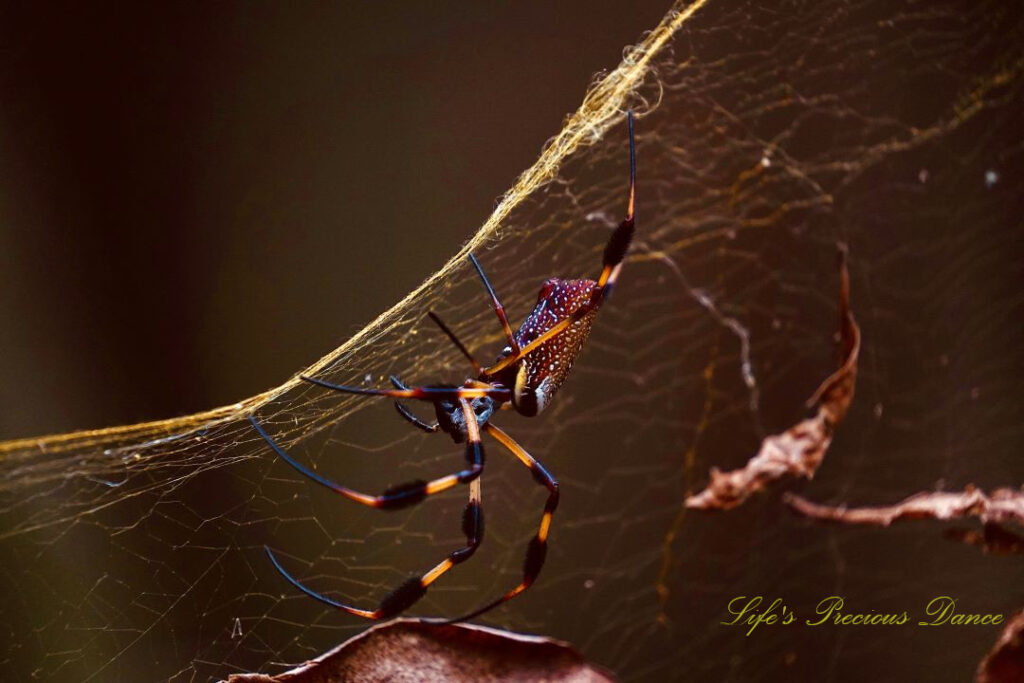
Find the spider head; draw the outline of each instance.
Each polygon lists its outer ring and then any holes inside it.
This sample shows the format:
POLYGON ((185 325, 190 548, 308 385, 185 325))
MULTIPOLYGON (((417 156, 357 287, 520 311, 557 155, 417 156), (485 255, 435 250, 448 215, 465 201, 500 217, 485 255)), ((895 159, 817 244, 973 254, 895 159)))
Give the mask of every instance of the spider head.
MULTIPOLYGON (((441 400, 434 404, 438 423, 442 431, 449 434, 453 439, 455 443, 464 443, 467 438, 467 430, 465 416, 458 401, 441 400)), ((476 421, 481 427, 488 422, 496 407, 494 400, 487 396, 471 399, 469 402, 476 417, 476 421)))

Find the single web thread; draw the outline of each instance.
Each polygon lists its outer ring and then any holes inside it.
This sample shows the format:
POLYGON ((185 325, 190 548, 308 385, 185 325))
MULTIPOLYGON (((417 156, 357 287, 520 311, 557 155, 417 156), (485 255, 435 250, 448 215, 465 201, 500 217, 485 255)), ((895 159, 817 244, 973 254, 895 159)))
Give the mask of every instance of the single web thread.
MULTIPOLYGON (((885 537, 810 527, 785 515, 769 494, 731 515, 699 516, 680 509, 712 465, 733 468, 754 453, 761 436, 792 424, 807 396, 831 370, 835 306, 834 243, 849 243, 852 300, 865 340, 856 402, 814 483, 815 499, 878 503, 944 480, 952 486, 1012 484, 1012 459, 1021 446, 1014 404, 1020 340, 994 332, 1016 319, 1016 290, 999 274, 1012 272, 1022 160, 1013 114, 1021 108, 1022 35, 1019 11, 999 4, 830 2, 775 9, 711 0, 678 6, 593 89, 535 164, 517 180, 485 225, 442 270, 336 350, 300 372, 337 383, 384 387, 391 373, 410 384, 464 379, 466 360, 425 316, 433 308, 483 362, 505 343, 465 256, 471 249, 480 258, 516 326, 546 278, 596 276, 606 238, 620 219, 625 181, 623 110, 637 109, 639 227, 614 298, 599 314, 590 341, 554 404, 537 420, 501 414, 494 420, 559 478, 562 496, 545 570, 529 593, 484 618, 490 623, 565 638, 627 680, 660 680, 683 673, 699 679, 833 679, 882 656, 897 681, 922 672, 879 631, 843 632, 760 631, 751 639, 721 625, 729 599, 754 592, 778 593, 800 611, 833 593, 870 609, 909 608, 953 587, 980 611, 1007 611, 1024 600, 1013 579, 1013 569, 912 530, 885 537), (938 569, 925 577, 907 568, 926 561, 938 569), (907 82, 927 82, 928 99, 908 90, 907 82)), ((320 606, 282 581, 262 553, 268 543, 304 584, 349 603, 372 607, 387 592, 459 545, 463 490, 396 514, 359 510, 300 477, 273 457, 245 418, 252 413, 294 458, 335 481, 369 492, 451 471, 462 449, 401 423, 386 401, 341 396, 298 382, 298 373, 284 384, 245 401, 186 418, 0 444, 0 576, 7 596, 0 614, 11 630, 0 656, 14 678, 129 679, 140 670, 176 680, 204 680, 311 658, 366 625, 320 606)), ((438 581, 413 614, 433 617, 463 614, 514 585, 544 497, 520 466, 485 438, 489 461, 481 488, 489 525, 479 554, 438 581)), ((979 631, 946 635, 912 631, 904 649, 944 653, 933 665, 964 680, 995 635, 979 631)))

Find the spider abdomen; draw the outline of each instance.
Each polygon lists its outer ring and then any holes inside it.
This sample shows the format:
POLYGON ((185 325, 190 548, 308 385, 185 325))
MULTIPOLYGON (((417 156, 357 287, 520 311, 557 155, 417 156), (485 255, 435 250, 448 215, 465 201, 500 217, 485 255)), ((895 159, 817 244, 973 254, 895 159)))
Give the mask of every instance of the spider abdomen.
MULTIPOLYGON (((596 309, 582 317, 564 330, 525 355, 515 367, 513 403, 518 412, 525 415, 535 415, 544 409, 564 381, 589 334, 596 313, 596 309)), ((589 302, 599 283, 589 279, 562 280, 553 278, 546 281, 540 290, 537 305, 514 334, 515 339, 521 348, 526 346, 589 302)))

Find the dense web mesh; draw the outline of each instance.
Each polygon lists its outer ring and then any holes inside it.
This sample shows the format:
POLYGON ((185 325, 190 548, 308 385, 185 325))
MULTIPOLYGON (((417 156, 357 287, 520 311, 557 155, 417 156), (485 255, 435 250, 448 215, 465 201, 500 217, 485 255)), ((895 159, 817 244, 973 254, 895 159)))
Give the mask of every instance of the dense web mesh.
MULTIPOLYGON (((778 597, 808 617, 821 597, 842 594, 853 612, 917 611, 935 595, 950 594, 973 612, 1009 612, 1024 602, 1020 565, 947 541, 935 528, 853 529, 812 526, 787 514, 771 491, 728 515, 685 512, 683 498, 704 484, 709 466, 737 467, 756 451, 761 438, 799 420, 805 399, 834 368, 837 241, 849 244, 852 305, 865 335, 856 400, 814 482, 796 486, 812 499, 877 505, 932 486, 1020 484, 1020 284, 1022 47, 1021 8, 1013 3, 879 1, 765 4, 708 0, 677 8, 592 89, 581 108, 470 241, 516 325, 525 316, 545 278, 596 276, 604 243, 625 209, 627 166, 624 109, 638 111, 638 236, 612 301, 600 311, 588 345, 551 408, 531 421, 503 411, 494 420, 550 468, 563 487, 547 564, 536 587, 481 621, 564 638, 626 680, 710 679, 891 680, 965 680, 997 634, 989 629, 775 627, 744 633, 721 625, 728 601, 739 595, 778 597)), ((410 510, 388 513, 359 508, 304 479, 271 454, 245 419, 251 410, 293 456, 334 480, 371 493, 410 479, 428 479, 460 468, 462 448, 402 424, 387 401, 331 394, 293 379, 281 387, 233 406, 181 420, 0 444, 0 569, 3 677, 76 680, 207 679, 304 660, 366 627, 366 622, 325 608, 287 586, 262 554, 267 543, 298 578, 329 595, 369 609, 408 575, 425 570, 459 545, 464 490, 447 493, 410 510)), ((466 362, 424 315, 435 309, 485 363, 499 352, 504 338, 463 252, 378 320, 305 372, 338 383, 384 386, 392 372, 411 384, 461 380, 470 372, 466 362)), ((411 614, 456 616, 515 586, 546 494, 495 441, 485 441, 489 459, 482 483, 488 533, 478 555, 440 580, 411 614)))

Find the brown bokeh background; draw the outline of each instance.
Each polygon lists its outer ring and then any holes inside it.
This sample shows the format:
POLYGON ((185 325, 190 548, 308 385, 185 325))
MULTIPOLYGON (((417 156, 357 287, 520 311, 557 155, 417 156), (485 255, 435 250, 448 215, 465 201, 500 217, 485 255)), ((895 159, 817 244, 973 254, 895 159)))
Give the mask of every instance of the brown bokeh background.
MULTIPOLYGON (((1022 604, 1019 557, 989 556, 942 533, 977 525, 907 524, 884 530, 813 525, 792 516, 777 499, 783 488, 829 503, 881 504, 923 489, 1020 485, 1020 242, 1021 153, 1013 116, 1024 100, 1021 10, 1002 3, 864 1, 860 3, 710 3, 662 55, 639 97, 664 100, 639 118, 640 236, 624 278, 559 399, 538 421, 503 414, 498 422, 555 471, 564 493, 543 578, 526 596, 486 616, 485 623, 560 637, 628 680, 966 680, 996 637, 994 630, 761 629, 751 637, 720 623, 736 595, 778 595, 804 615, 827 594, 843 595, 852 610, 920 610, 935 595, 950 594, 969 610, 1007 613, 1022 604), (767 435, 798 421, 804 400, 833 368, 837 240, 850 245, 852 305, 865 337, 855 402, 815 480, 787 483, 724 516, 680 513, 684 495, 705 483, 709 467, 738 467, 767 435), (758 396, 744 384, 740 335, 720 316, 734 316, 748 331, 758 396)), ((449 259, 579 102, 591 78, 662 17, 662 3, 596 7, 583 2, 500 6, 276 8, 270 6, 3 10, 0 79, 0 439, 167 417, 229 403, 277 384, 345 340, 449 259)), ((463 499, 453 494, 393 517, 351 508, 291 470, 241 420, 147 444, 92 445, 64 457, 31 445, 5 461, 0 511, 0 665, 13 677, 129 678, 141 671, 188 680, 304 660, 365 626, 290 589, 266 559, 266 543, 309 585, 365 606, 457 542, 463 499)), ((481 255, 515 319, 545 277, 589 272, 622 199, 625 149, 621 125, 565 161, 557 181, 530 197, 481 255)), ((303 462, 365 491, 449 472, 459 450, 400 425, 387 403, 361 402, 354 420, 340 398, 302 386, 259 408, 260 420, 303 462), (330 429, 301 431, 316 418, 332 422, 330 429)), ((418 314, 432 305, 485 357, 501 339, 465 263, 368 349, 339 360, 325 375, 340 382, 381 381, 393 370, 412 382, 459 378, 464 362, 418 314)), ((414 614, 453 616, 514 583, 544 496, 512 458, 490 457, 487 476, 488 539, 476 557, 431 590, 414 614)))
POLYGON ((622 4, 573 1, 552 10, 544 3, 338 4, 313 6, 203 4, 161 7, 120 2, 95 8, 70 3, 0 10, 0 274, 0 440, 169 417, 230 403, 274 385, 336 346, 433 272, 477 229, 497 199, 575 109, 594 73, 617 65, 623 48, 657 23, 668 4, 661 1, 622 4))

